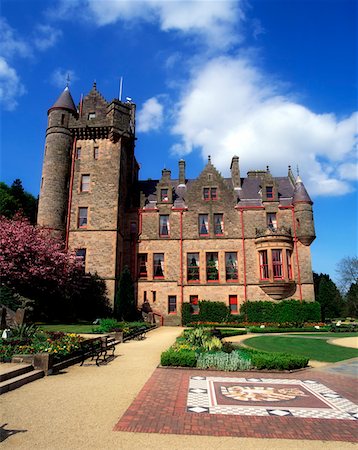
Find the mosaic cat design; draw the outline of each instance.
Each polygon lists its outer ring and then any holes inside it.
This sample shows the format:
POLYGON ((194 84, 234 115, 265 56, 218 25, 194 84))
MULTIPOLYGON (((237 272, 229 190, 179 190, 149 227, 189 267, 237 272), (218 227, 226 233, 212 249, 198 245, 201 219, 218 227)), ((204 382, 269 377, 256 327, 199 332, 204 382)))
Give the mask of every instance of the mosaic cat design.
POLYGON ((253 387, 251 386, 233 386, 227 387, 221 386, 221 393, 226 397, 241 401, 253 401, 259 402, 263 401, 268 402, 276 402, 286 400, 292 400, 298 397, 308 397, 304 392, 297 388, 281 388, 258 386, 253 387))

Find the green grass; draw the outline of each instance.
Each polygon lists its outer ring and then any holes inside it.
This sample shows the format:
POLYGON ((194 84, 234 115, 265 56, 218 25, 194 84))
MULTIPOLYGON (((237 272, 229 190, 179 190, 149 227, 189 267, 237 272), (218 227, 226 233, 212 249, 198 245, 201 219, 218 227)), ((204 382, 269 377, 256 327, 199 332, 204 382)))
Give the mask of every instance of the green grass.
POLYGON ((253 337, 245 340, 245 345, 260 350, 271 352, 282 352, 305 356, 313 360, 328 362, 333 362, 340 361, 356 357, 358 357, 358 350, 356 349, 343 347, 333 345, 326 343, 329 338, 321 339, 302 338, 285 336, 277 336, 267 335, 263 336, 253 337))
POLYGON ((78 333, 76 334, 92 333, 94 328, 96 328, 96 325, 90 324, 40 324, 39 328, 46 331, 60 331, 68 333, 78 333))
POLYGON ((319 334, 317 333, 304 333, 306 334, 298 333, 290 333, 289 336, 297 336, 302 337, 306 336, 309 337, 314 336, 318 338, 325 338, 330 337, 328 338, 333 339, 347 337, 357 337, 358 339, 358 333, 356 332, 341 332, 337 333, 331 332, 320 332, 319 334))

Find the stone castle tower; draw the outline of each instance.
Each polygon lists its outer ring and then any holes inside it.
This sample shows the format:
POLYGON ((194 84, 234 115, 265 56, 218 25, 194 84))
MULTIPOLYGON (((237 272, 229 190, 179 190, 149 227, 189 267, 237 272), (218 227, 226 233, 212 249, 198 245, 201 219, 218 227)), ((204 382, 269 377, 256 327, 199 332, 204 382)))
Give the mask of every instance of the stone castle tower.
POLYGON ((138 177, 138 166, 134 154, 135 130, 135 105, 114 100, 108 103, 97 90, 95 82, 92 89, 77 108, 67 87, 49 110, 38 213, 38 224, 51 229, 64 238, 67 246, 76 250, 78 256, 83 258, 87 271, 98 274, 106 280, 110 298, 114 297, 115 288, 123 260, 123 255, 127 255, 127 228, 125 220, 125 210, 130 208, 132 203, 133 189, 138 177))
POLYGON ((76 109, 68 86, 48 112, 48 119, 38 215, 38 224, 51 229, 63 238, 67 246, 83 259, 86 272, 98 273, 106 282, 112 303, 123 266, 129 265, 135 283, 138 306, 145 300, 151 301, 154 311, 162 316, 165 324, 180 324, 181 304, 190 303, 195 314, 199 300, 225 301, 233 313, 237 313, 244 301, 264 300, 279 301, 283 299, 314 300, 310 247, 315 237, 312 202, 300 177, 295 179, 290 168, 286 176, 274 177, 269 170, 250 170, 244 178, 240 172, 239 157, 232 157, 230 178, 224 178, 210 160, 196 179, 187 179, 185 173, 185 160, 179 160, 178 178, 173 178, 169 169, 162 169, 161 178, 138 181, 138 165, 134 155, 135 137, 135 104, 118 101, 107 102, 98 91, 95 84, 76 109))

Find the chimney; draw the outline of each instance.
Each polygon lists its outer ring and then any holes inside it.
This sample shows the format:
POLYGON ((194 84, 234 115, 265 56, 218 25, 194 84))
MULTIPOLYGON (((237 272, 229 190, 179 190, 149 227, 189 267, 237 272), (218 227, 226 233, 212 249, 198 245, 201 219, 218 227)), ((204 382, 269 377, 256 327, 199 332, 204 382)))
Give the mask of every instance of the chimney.
POLYGON ((179 159, 179 185, 185 185, 185 162, 182 158, 180 161, 179 159))
POLYGON ((171 178, 171 170, 164 168, 162 171, 162 180, 169 181, 171 178))
POLYGON ((239 164, 239 158, 238 156, 234 156, 232 159, 231 166, 230 165, 231 175, 232 181, 234 189, 241 189, 241 182, 239 164))

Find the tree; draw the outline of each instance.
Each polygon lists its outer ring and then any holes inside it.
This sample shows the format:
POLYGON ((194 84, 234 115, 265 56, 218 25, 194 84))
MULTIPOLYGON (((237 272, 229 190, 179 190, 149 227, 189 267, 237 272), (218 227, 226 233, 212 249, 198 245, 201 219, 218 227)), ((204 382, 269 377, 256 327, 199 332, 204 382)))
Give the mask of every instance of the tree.
POLYGON ((138 319, 138 313, 136 307, 135 300, 134 287, 131 275, 128 267, 125 266, 121 274, 118 288, 115 299, 114 306, 114 314, 118 320, 131 321, 138 319))
POLYGON ((344 305, 342 297, 336 285, 327 274, 318 274, 314 273, 314 282, 315 294, 316 300, 320 303, 321 307, 321 318, 323 322, 326 318, 330 318, 339 317, 343 313, 344 305))
POLYGON ((345 297, 346 308, 346 312, 348 316, 353 317, 358 317, 358 283, 352 283, 345 297))
POLYGON ((340 280, 339 285, 342 293, 347 293, 349 289, 352 284, 358 284, 358 257, 351 257, 347 256, 340 260, 337 266, 337 272, 340 280))
POLYGON ((37 209, 37 199, 31 194, 25 191, 23 187, 20 179, 16 179, 9 188, 6 183, 0 182, 0 214, 11 219, 17 212, 21 211, 34 225, 36 223, 37 209))

